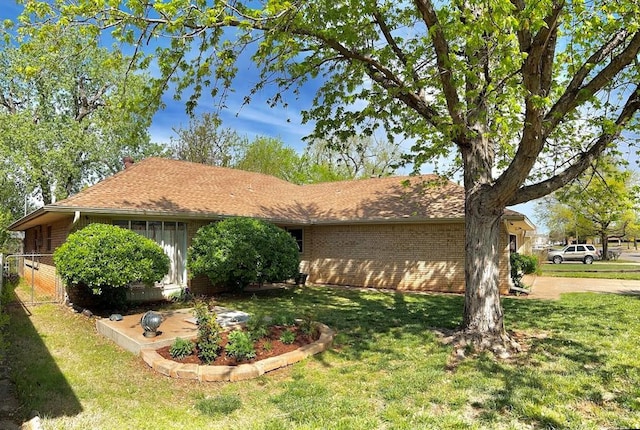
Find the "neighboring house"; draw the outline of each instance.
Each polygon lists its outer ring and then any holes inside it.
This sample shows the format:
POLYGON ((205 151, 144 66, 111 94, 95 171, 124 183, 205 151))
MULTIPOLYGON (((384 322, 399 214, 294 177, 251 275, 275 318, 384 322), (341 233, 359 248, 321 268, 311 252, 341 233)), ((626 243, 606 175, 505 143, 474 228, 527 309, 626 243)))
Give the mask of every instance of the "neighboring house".
MULTIPOLYGON (((227 217, 248 216, 272 222, 288 230, 299 242, 301 262, 300 270, 308 274, 308 281, 314 283, 411 290, 460 292, 464 290, 464 192, 463 187, 431 175, 366 179, 306 185, 295 185, 268 175, 159 158, 149 158, 129 166, 124 170, 62 201, 44 206, 12 224, 10 230, 25 231, 24 248, 26 253, 51 253, 66 240, 69 233, 92 223, 108 223, 131 229, 158 242, 171 259, 171 271, 155 289, 134 290, 134 298, 157 298, 183 286, 188 286, 196 294, 216 291, 204 276, 189 278, 186 266, 187 250, 199 227, 227 217)), ((509 250, 521 252, 528 242, 527 232, 535 228, 524 215, 507 209, 504 219, 504 236, 500 269, 502 293, 508 292, 509 280, 509 250)), ((52 259, 44 256, 38 263, 39 274, 53 273, 52 259)), ((39 282, 51 282, 44 277, 39 282)))

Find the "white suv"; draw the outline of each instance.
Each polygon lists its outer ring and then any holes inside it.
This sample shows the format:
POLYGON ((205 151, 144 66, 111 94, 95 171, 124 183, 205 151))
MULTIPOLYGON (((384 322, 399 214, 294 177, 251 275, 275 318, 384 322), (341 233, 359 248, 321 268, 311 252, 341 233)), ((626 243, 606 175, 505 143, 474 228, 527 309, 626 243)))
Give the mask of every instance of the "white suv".
POLYGON ((594 245, 588 244, 580 244, 576 245, 569 245, 561 250, 550 250, 548 253, 548 260, 553 262, 555 264, 561 264, 564 260, 571 261, 581 261, 585 264, 592 264, 594 260, 599 258, 600 252, 596 249, 594 245))

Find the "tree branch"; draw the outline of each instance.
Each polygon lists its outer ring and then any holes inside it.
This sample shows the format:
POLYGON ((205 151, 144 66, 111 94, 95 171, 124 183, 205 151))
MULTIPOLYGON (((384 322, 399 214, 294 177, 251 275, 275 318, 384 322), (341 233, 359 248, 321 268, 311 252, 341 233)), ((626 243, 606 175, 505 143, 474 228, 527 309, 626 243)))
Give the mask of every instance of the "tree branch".
POLYGON ((109 84, 104 84, 90 99, 87 95, 86 90, 84 85, 85 79, 84 77, 80 77, 78 81, 78 85, 77 87, 78 93, 76 97, 76 110, 75 121, 80 122, 88 115, 95 111, 99 107, 104 105, 104 103, 101 99, 109 88, 109 84))
POLYGON ((620 136, 621 131, 624 127, 633 117, 640 108, 640 86, 636 86, 635 90, 631 94, 627 100, 624 107, 615 122, 617 129, 615 132, 601 135, 593 145, 587 151, 583 152, 571 166, 558 174, 546 180, 536 184, 520 188, 516 194, 511 200, 507 202, 507 205, 515 205, 537 199, 553 192, 566 185, 577 177, 588 168, 590 164, 600 156, 610 143, 620 136))
POLYGON ((432 36, 433 46, 435 50, 440 79, 445 97, 449 113, 453 121, 454 125, 460 126, 459 130, 453 140, 459 145, 467 145, 469 142, 465 136, 466 128, 466 123, 462 109, 460 99, 453 81, 453 74, 451 68, 451 60, 449 52, 449 47, 431 0, 413 0, 422 16, 427 27, 432 36))
POLYGON ((545 19, 546 26, 542 27, 534 37, 529 46, 529 54, 522 67, 523 83, 528 93, 525 99, 525 109, 523 125, 523 131, 517 151, 510 165, 500 176, 496 181, 492 191, 494 196, 504 196, 508 201, 522 185, 528 176, 544 146, 545 140, 542 135, 543 121, 543 105, 540 99, 549 95, 551 84, 560 13, 564 7, 564 1, 557 1, 545 19))
POLYGON ((617 33, 604 45, 586 60, 567 87, 562 95, 545 116, 543 138, 547 138, 568 113, 605 86, 615 75, 634 61, 640 51, 640 32, 637 32, 624 50, 610 60, 608 65, 601 70, 592 80, 583 85, 585 79, 593 68, 610 56, 615 49, 622 45, 629 35, 627 29, 622 29, 617 33))
MULTIPOLYGON (((408 67, 408 63, 406 55, 398 45, 392 35, 390 30, 385 21, 377 9, 376 10, 373 15, 374 15, 375 20, 383 34, 387 42, 392 49, 399 61, 406 67, 408 67)), ((415 69, 416 68, 411 67, 411 73, 414 81, 417 83, 420 81, 420 78, 415 69)))
POLYGON ((16 114, 17 112, 17 103, 16 103, 12 100, 11 95, 7 97, 2 93, 0 93, 0 105, 6 107, 10 115, 11 114, 16 114))

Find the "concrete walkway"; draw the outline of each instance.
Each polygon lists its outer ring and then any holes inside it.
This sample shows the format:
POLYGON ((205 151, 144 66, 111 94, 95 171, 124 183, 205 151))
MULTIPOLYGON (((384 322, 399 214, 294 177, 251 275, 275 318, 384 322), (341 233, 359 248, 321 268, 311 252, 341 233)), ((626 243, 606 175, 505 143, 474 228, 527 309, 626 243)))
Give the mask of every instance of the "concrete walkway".
POLYGON ((640 281, 636 280, 602 279, 550 277, 527 275, 523 279, 525 285, 531 286, 531 293, 527 296, 519 296, 523 298, 556 300, 560 298, 560 294, 575 292, 595 292, 634 295, 640 295, 640 281))

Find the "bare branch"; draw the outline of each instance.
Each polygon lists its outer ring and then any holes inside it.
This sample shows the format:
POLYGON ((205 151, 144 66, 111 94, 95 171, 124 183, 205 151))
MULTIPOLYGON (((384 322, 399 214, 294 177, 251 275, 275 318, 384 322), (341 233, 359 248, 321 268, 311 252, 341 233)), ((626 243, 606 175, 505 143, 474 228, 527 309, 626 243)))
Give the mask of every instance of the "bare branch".
POLYGON ((537 199, 553 192, 566 185, 587 169, 603 152, 608 146, 612 142, 620 136, 621 131, 624 127, 633 117, 640 108, 640 86, 637 86, 627 100, 615 123, 617 126, 617 131, 612 133, 602 134, 592 146, 578 157, 576 162, 566 169, 558 174, 542 182, 521 188, 511 200, 506 204, 514 205, 537 199))
MULTIPOLYGON (((406 67, 408 67, 408 63, 406 55, 398 45, 384 19, 381 15, 377 9, 374 13, 375 20, 383 34, 387 42, 394 52, 399 61, 406 67)), ((413 79, 417 84, 419 82, 420 78, 415 69, 412 66, 411 71, 413 79)))
POLYGON ((13 101, 10 93, 8 97, 7 97, 2 93, 0 93, 0 105, 1 105, 7 108, 8 112, 11 114, 16 114, 17 112, 17 104, 14 100, 13 101))
POLYGON ((492 191, 495 196, 505 196, 508 200, 522 186, 544 146, 545 141, 542 137, 543 119, 542 104, 533 97, 544 97, 548 95, 550 88, 560 14, 564 6, 564 1, 557 1, 545 19, 547 25, 540 29, 531 42, 528 56, 522 67, 523 83, 528 92, 525 102, 524 126, 522 136, 516 154, 508 168, 497 179, 492 191))
POLYGON ((86 89, 84 84, 86 79, 82 76, 78 81, 77 87, 78 93, 76 97, 76 111, 75 120, 80 123, 84 118, 93 112, 99 107, 104 105, 102 98, 110 86, 106 84, 101 87, 93 96, 89 97, 86 92, 86 89))
POLYGON ((591 70, 611 55, 614 50, 623 44, 630 34, 623 28, 617 33, 604 45, 587 59, 565 90, 563 94, 545 116, 543 138, 546 139, 568 113, 605 86, 615 76, 634 61, 640 51, 640 32, 636 33, 623 51, 611 59, 608 65, 601 70, 592 80, 582 85, 591 70))
POLYGON ((453 74, 451 68, 451 60, 449 52, 449 47, 431 0, 414 0, 417 7, 422 16, 424 21, 432 35, 433 41, 440 78, 442 85, 449 112, 454 124, 460 126, 458 134, 454 139, 458 145, 466 145, 469 143, 464 135, 466 128, 466 124, 459 97, 457 90, 453 81, 453 74))

